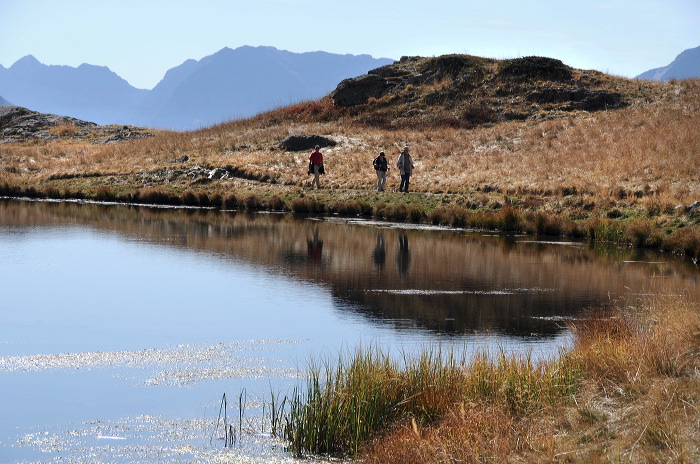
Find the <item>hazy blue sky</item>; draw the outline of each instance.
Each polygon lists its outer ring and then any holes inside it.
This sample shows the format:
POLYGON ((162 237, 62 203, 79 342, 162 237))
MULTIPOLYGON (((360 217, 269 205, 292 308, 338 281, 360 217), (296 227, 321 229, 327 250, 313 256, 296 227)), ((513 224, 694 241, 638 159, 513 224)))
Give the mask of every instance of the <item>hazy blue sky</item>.
POLYGON ((700 0, 426 0, 334 0, 0 0, 0 64, 7 68, 21 57, 31 54, 43 63, 76 66, 85 63, 106 66, 138 88, 152 88, 169 69, 190 58, 200 59, 225 47, 235 48, 244 45, 267 45, 294 52, 323 51, 346 54, 362 54, 397 59, 404 55, 433 56, 450 53, 462 53, 495 58, 535 55, 557 58, 576 68, 595 69, 618 75, 633 77, 651 68, 667 65, 683 50, 700 46, 700 0))

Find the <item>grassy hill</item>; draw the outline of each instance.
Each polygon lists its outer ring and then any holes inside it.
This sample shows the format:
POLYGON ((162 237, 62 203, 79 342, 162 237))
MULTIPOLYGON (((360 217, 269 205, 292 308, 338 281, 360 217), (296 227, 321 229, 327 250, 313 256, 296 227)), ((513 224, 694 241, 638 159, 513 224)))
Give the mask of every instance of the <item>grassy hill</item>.
MULTIPOLYGON (((667 249, 698 257, 700 246, 696 201, 700 200, 700 178, 697 167, 700 156, 700 82, 693 80, 662 83, 634 80, 569 67, 557 60, 539 57, 499 60, 462 55, 451 55, 432 58, 410 57, 342 84, 327 98, 281 108, 244 120, 230 122, 193 132, 156 132, 129 142, 94 144, 89 134, 79 137, 66 125, 53 129, 54 139, 30 139, 0 145, 0 190, 7 195, 75 197, 134 202, 149 202, 253 209, 262 208, 372 215, 385 218, 560 235, 573 235, 667 249), (388 153, 391 166, 402 145, 410 145, 416 166, 410 194, 372 191, 376 178, 370 162, 380 150, 388 153), (311 190, 307 171, 308 151, 286 151, 279 141, 292 134, 327 136, 337 144, 323 150, 327 167, 321 190, 311 190)), ((390 168, 388 186, 392 191, 398 183, 398 170, 390 168)))

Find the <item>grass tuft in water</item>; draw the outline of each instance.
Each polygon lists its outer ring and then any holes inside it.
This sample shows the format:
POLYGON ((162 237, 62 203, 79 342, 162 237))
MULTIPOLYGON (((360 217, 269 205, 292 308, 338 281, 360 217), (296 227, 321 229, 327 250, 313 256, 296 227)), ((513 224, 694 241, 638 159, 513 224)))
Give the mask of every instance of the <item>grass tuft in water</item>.
POLYGON ((415 357, 404 356, 402 363, 396 361, 377 347, 368 349, 359 349, 350 357, 341 356, 336 363, 312 361, 305 391, 295 389, 289 401, 290 407, 285 419, 282 435, 290 444, 290 449, 298 456, 309 454, 323 454, 339 456, 356 455, 363 445, 378 433, 403 420, 410 419, 416 432, 458 409, 463 402, 488 400, 503 407, 515 414, 524 415, 574 391, 579 374, 563 362, 535 363, 528 357, 507 356, 504 352, 492 358, 483 352, 471 360, 437 348, 428 348, 415 357))

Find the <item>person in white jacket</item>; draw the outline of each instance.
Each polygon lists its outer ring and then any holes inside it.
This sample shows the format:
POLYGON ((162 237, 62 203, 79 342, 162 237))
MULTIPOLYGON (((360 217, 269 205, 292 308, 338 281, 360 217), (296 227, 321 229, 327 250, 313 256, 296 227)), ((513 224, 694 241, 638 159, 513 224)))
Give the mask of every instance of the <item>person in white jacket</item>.
POLYGON ((403 192, 407 193, 409 190, 409 185, 410 177, 412 173, 414 166, 411 156, 409 153, 409 146, 404 146, 402 151, 399 155, 397 163, 397 167, 399 170, 401 178, 399 189, 399 192, 403 192))

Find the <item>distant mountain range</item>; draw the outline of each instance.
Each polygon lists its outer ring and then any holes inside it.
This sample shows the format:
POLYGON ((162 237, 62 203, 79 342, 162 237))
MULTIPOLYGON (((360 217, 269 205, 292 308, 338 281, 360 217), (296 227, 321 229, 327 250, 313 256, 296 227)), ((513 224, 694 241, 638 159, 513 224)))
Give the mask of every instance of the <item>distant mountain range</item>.
POLYGON ((161 81, 151 90, 137 89, 106 67, 83 64, 76 68, 68 66, 44 65, 30 55, 19 60, 8 68, 0 67, 0 104, 12 103, 38 112, 65 115, 100 124, 126 124, 178 130, 196 129, 233 119, 249 117, 261 112, 302 101, 318 99, 328 94, 344 79, 359 76, 370 70, 392 63, 392 59, 372 57, 368 55, 342 55, 323 52, 294 53, 270 47, 255 47, 245 46, 235 49, 225 48, 198 61, 191 59, 169 70, 161 81))
POLYGON ((686 50, 677 56, 673 62, 666 66, 649 70, 637 76, 637 78, 650 80, 665 81, 672 79, 677 79, 700 78, 700 46, 695 48, 686 50))

